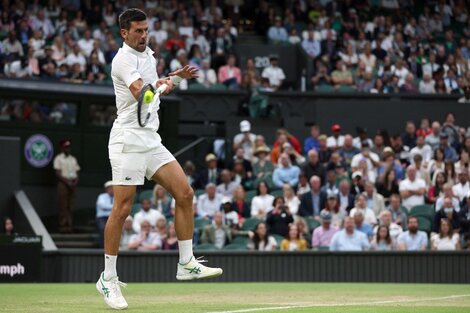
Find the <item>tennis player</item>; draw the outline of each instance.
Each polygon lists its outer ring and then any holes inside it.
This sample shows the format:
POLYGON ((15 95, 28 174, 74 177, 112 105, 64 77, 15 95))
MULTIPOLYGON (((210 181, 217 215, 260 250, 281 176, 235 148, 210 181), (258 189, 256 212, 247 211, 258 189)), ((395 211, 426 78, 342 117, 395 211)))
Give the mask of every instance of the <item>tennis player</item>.
POLYGON ((137 185, 142 185, 145 178, 153 180, 169 191, 176 201, 175 223, 179 249, 176 280, 189 280, 214 277, 222 275, 222 269, 206 267, 193 256, 192 241, 194 224, 192 207, 193 199, 193 190, 189 185, 181 167, 172 154, 164 147, 158 134, 159 120, 156 112, 144 127, 140 127, 137 118, 137 100, 144 85, 151 83, 156 89, 163 84, 169 85, 164 93, 168 92, 183 79, 191 79, 197 77, 197 68, 186 66, 170 74, 170 79, 159 79, 156 70, 156 60, 153 56, 154 52, 147 46, 148 27, 146 14, 140 10, 132 8, 125 11, 119 17, 120 33, 125 41, 113 60, 111 73, 116 97, 117 117, 112 128, 109 141, 109 154, 112 170, 114 194, 114 205, 105 229, 105 267, 96 285, 97 290, 103 295, 106 303, 113 309, 126 309, 128 305, 121 292, 120 287, 126 285, 118 280, 116 265, 122 227, 131 210, 137 185))

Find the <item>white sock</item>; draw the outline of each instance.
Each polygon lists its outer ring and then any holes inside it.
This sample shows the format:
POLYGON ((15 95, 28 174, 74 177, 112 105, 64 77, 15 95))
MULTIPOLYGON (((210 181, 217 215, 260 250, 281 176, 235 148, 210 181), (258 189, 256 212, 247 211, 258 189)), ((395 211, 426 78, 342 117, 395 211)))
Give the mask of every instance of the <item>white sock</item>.
POLYGON ((116 264, 117 260, 117 255, 109 255, 105 254, 105 262, 104 279, 107 280, 117 276, 116 264))
POLYGON ((185 264, 189 262, 193 256, 193 246, 192 239, 188 240, 178 240, 179 254, 180 258, 179 259, 179 263, 181 264, 185 264))

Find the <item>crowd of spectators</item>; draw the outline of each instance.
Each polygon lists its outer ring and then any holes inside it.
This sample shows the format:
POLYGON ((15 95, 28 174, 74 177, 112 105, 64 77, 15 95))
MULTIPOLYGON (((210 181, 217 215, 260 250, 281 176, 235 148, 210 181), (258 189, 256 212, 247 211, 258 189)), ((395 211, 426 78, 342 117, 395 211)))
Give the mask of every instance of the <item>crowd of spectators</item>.
MULTIPOLYGON (((240 133, 233 138, 233 160, 223 165, 212 152, 206 156, 206 166, 197 171, 192 161, 187 161, 183 167, 189 182, 195 191, 193 206, 196 219, 195 244, 209 245, 216 249, 286 250, 327 249, 334 251, 369 250, 457 250, 466 247, 470 236, 470 128, 458 126, 453 113, 448 113, 442 122, 423 118, 417 127, 413 120, 406 123, 403 133, 390 135, 382 129, 370 134, 367 129, 357 128, 357 137, 342 132, 341 125, 333 124, 327 136, 317 125, 312 126, 310 135, 301 141, 285 129, 279 129, 275 138, 265 138, 254 133, 249 122, 245 120, 240 123, 240 133)), ((161 186, 156 185, 151 197, 143 198, 125 232, 136 232, 133 237, 126 236, 122 247, 132 249, 158 249, 166 246, 165 238, 174 238, 173 221, 175 203, 161 186), (158 234, 149 237, 148 223, 158 234)))
MULTIPOLYGON (((138 7, 148 14, 148 44, 158 60, 157 72, 162 77, 186 64, 199 67, 200 75, 193 85, 206 86, 220 86, 224 88, 273 91, 283 87, 285 73, 278 65, 278 56, 270 55, 270 65, 265 68, 257 68, 250 57, 241 65, 234 53, 239 33, 256 31, 272 44, 300 45, 309 61, 314 65, 310 83, 315 90, 341 90, 374 93, 413 93, 464 94, 470 83, 470 21, 465 0, 426 0, 422 6, 409 1, 389 0, 383 1, 349 0, 345 1, 324 0, 320 1, 259 1, 259 5, 229 1, 166 1, 162 0, 130 1, 104 1, 99 4, 94 1, 66 0, 32 1, 6 1, 1 5, 0 36, 0 74, 7 77, 27 78, 78 83, 95 83, 110 82, 110 64, 122 43, 119 32, 118 15, 129 7, 138 7)), ((467 97, 461 101, 470 101, 470 88, 467 97)), ((187 89, 187 81, 179 87, 187 89)))

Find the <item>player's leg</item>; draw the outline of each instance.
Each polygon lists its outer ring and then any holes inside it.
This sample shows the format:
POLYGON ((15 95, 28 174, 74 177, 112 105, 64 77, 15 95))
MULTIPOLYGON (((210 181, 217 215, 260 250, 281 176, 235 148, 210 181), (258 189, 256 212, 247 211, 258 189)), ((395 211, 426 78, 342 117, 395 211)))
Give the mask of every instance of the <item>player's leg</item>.
POLYGON ((207 267, 199 263, 193 256, 192 244, 192 240, 194 229, 194 214, 192 205, 193 201, 194 193, 192 189, 189 185, 183 170, 177 161, 173 160, 165 164, 158 169, 152 177, 152 179, 164 187, 175 199, 175 229, 177 234, 178 240, 180 259, 178 264, 177 277, 178 280, 190 280, 194 279, 215 277, 222 274, 222 269, 218 268, 213 268, 207 267))

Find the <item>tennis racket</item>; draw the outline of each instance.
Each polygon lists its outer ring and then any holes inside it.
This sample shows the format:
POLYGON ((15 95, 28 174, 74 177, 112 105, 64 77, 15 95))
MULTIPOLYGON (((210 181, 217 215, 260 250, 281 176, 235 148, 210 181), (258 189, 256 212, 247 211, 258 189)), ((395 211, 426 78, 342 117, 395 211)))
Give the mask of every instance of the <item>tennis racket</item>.
POLYGON ((145 127, 147 124, 151 116, 154 112, 157 106, 156 104, 161 94, 165 91, 168 86, 166 83, 162 85, 156 89, 150 84, 146 84, 142 89, 139 96, 137 107, 137 114, 138 122, 140 127, 145 127))

